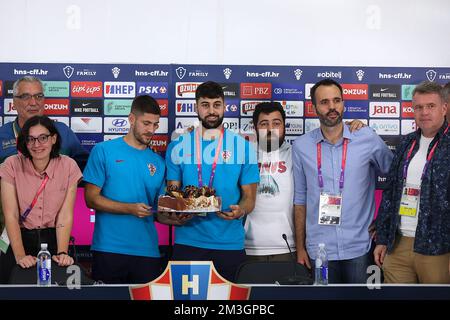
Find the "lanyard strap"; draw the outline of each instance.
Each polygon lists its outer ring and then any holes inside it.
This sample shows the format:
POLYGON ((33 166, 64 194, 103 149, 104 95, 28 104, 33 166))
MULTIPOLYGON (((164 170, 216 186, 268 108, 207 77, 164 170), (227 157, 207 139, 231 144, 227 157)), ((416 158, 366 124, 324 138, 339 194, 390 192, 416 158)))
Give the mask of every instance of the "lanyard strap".
MULTIPOLYGON (((344 186, 344 177, 346 162, 348 139, 344 138, 343 144, 342 157, 341 171, 340 175, 339 184, 340 191, 342 191, 344 186)), ((321 144, 321 142, 320 141, 318 144, 317 142, 317 155, 318 177, 319 187, 322 191, 324 187, 323 177, 321 168, 322 168, 321 144)))
POLYGON ((45 177, 40 186, 35 196, 30 205, 20 217, 21 222, 25 221, 25 220, 37 202, 37 200, 39 196, 43 191, 47 182, 48 182, 49 178, 50 177, 46 174, 45 173, 45 177))
MULTIPOLYGON (((199 185, 200 189, 203 185, 202 174, 202 156, 201 158, 202 150, 200 140, 200 129, 199 129, 197 130, 196 131, 196 156, 197 168, 199 185)), ((218 158, 219 154, 221 150, 224 133, 224 129, 222 128, 219 138, 218 145, 216 149, 214 160, 208 186, 212 189, 212 186, 215 174, 218 158)))
POLYGON ((13 133, 16 140, 16 142, 20 131, 20 128, 18 128, 18 123, 17 125, 16 121, 13 121, 13 133))
MULTIPOLYGON (((423 169, 421 177, 422 181, 427 171, 427 169, 432 158, 433 157, 438 144, 443 136, 447 133, 450 127, 450 124, 444 131, 442 136, 436 141, 430 151, 430 152, 427 157, 426 162, 423 169)), ((411 158, 412 153, 415 146, 417 142, 416 138, 412 144, 407 154, 407 156, 404 163, 403 170, 403 180, 405 183, 407 176, 407 172, 411 158)))

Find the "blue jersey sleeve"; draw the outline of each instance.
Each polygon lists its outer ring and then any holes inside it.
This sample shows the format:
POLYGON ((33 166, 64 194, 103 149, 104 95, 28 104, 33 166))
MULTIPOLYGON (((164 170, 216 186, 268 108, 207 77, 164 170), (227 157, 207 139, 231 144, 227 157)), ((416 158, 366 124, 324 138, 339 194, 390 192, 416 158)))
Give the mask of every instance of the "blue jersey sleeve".
POLYGON ((245 140, 245 159, 239 180, 240 185, 246 185, 248 184, 259 183, 259 170, 257 160, 257 154, 255 149, 252 144, 245 140))
POLYGON ((100 143, 93 148, 89 157, 83 173, 83 181, 90 183, 102 188, 105 182, 106 176, 106 163, 105 150, 100 143))
POLYGON ((181 157, 179 148, 181 144, 178 140, 175 140, 170 143, 167 149, 166 154, 165 163, 166 161, 166 174, 167 180, 182 181, 181 162, 180 164, 181 157))

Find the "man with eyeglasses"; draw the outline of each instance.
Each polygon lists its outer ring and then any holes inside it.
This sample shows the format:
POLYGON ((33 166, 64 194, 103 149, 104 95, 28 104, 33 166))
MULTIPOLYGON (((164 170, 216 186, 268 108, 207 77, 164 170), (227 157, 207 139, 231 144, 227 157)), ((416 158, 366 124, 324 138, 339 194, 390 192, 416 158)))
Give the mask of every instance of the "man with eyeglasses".
POLYGON ((434 82, 425 81, 416 86, 413 92, 412 105, 418 130, 404 137, 397 148, 387 180, 388 187, 383 193, 382 201, 376 222, 377 244, 374 253, 375 263, 383 268, 385 283, 433 283, 446 284, 450 283, 449 267, 450 251, 450 136, 449 127, 445 117, 448 108, 441 86, 434 82))
POLYGON ((314 269, 316 256, 320 243, 325 243, 328 256, 329 283, 367 283, 367 269, 371 263, 371 235, 369 231, 375 212, 375 196, 376 171, 387 173, 393 156, 386 144, 370 127, 364 127, 358 131, 351 132, 347 124, 342 123, 344 109, 343 90, 340 84, 330 79, 325 79, 315 84, 311 89, 311 100, 320 121, 320 127, 296 139, 293 146, 294 198, 297 253, 297 262, 314 269))
MULTIPOLYGON (((0 127, 0 164, 8 157, 12 155, 17 154, 16 141, 19 133, 26 120, 36 115, 43 115, 45 100, 43 84, 39 78, 31 76, 26 76, 17 80, 13 86, 13 103, 18 115, 16 119, 12 122, 7 123, 0 127)), ((82 171, 89 155, 76 136, 68 126, 61 122, 55 122, 55 125, 61 138, 62 142, 60 153, 68 156, 74 159, 82 171)), ((3 228, 3 215, 0 208, 0 232, 3 228)))

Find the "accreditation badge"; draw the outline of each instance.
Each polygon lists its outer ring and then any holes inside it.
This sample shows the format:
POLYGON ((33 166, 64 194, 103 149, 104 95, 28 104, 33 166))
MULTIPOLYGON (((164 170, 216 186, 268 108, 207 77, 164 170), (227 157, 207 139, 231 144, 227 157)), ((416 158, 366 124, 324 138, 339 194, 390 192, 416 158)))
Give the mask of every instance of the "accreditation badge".
POLYGON ((342 193, 336 194, 332 194, 321 192, 320 196, 319 209, 319 222, 318 220, 319 225, 340 225, 341 214, 342 210, 342 193))
POLYGON ((399 214, 403 216, 416 217, 418 210, 418 205, 420 197, 420 186, 406 184, 403 188, 402 193, 400 204, 399 214))
POLYGON ((2 233, 0 236, 0 251, 3 251, 1 252, 6 253, 8 249, 10 242, 10 241, 7 234, 6 228, 5 226, 2 233))

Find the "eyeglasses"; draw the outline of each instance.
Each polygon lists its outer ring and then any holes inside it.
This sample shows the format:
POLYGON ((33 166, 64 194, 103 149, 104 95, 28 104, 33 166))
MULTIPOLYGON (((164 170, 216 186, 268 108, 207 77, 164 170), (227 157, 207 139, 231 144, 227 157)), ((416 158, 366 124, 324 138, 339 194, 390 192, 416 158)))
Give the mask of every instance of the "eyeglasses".
POLYGON ((39 141, 40 144, 43 144, 47 142, 49 137, 52 135, 50 134, 42 134, 37 137, 37 138, 32 136, 28 136, 26 137, 26 141, 27 145, 34 145, 36 140, 39 141))
POLYGON ((14 97, 19 99, 23 101, 30 101, 32 97, 33 98, 37 101, 42 101, 45 97, 43 93, 34 94, 34 95, 26 93, 19 95, 14 96, 14 97))

